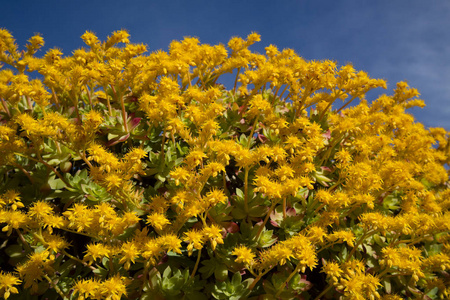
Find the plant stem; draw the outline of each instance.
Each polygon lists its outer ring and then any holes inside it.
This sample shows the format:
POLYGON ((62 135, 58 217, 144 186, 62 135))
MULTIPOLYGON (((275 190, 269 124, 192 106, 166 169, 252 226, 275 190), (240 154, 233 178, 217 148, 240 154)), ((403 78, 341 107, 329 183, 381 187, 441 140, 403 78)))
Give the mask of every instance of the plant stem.
POLYGON ((315 299, 316 300, 320 300, 320 298, 328 292, 333 286, 331 285, 329 285, 326 289, 321 292, 315 299))
POLYGON ((226 176, 226 172, 224 171, 222 172, 223 176, 223 187, 225 195, 229 194, 228 193, 227 187, 226 176))
POLYGON ((94 271, 94 270, 98 270, 96 268, 88 264, 84 261, 70 254, 64 250, 61 250, 62 253, 66 256, 73 260, 74 260, 79 263, 80 263, 86 267, 87 267, 94 271))
POLYGON ((117 99, 118 97, 120 101, 122 114, 122 117, 124 125, 125 132, 127 133, 129 132, 128 129, 127 118, 128 120, 126 109, 125 111, 125 106, 123 97, 122 97, 121 93, 117 93, 113 85, 111 85, 111 88, 113 92, 117 99))
POLYGON ((251 284, 248 289, 251 291, 255 286, 257 282, 261 279, 263 275, 261 274, 259 274, 254 280, 251 284))
POLYGON ((201 250, 198 250, 198 254, 197 258, 196 263, 192 272, 191 277, 192 278, 194 278, 196 272, 198 268, 201 256, 201 250))
POLYGON ((13 166, 16 167, 22 171, 32 184, 34 184, 34 181, 29 172, 26 170, 20 165, 16 163, 12 163, 13 166))
POLYGON ((165 156, 164 148, 166 139, 166 133, 165 129, 164 129, 162 137, 162 143, 160 155, 160 164, 162 165, 164 164, 165 156))
POLYGON ((256 240, 258 240, 262 231, 264 228, 270 216, 270 215, 275 207, 275 206, 277 203, 278 202, 273 202, 265 218, 263 223, 259 229, 257 234, 256 236, 256 240))
POLYGON ((372 234, 376 232, 378 230, 371 230, 373 231, 369 231, 361 236, 357 243, 355 244, 353 248, 349 254, 346 259, 346 261, 350 261, 349 260, 352 256, 359 246, 364 240, 367 237, 372 234))
POLYGON ((2 97, 1 99, 3 107, 9 118, 11 118, 11 115, 6 102, 2 97))
POLYGON ((62 298, 63 300, 68 299, 68 298, 61 290, 57 285, 57 284, 52 281, 50 277, 46 274, 43 275, 44 277, 55 290, 62 298))
POLYGON ((247 166, 244 171, 244 210, 247 215, 248 213, 248 183, 249 167, 247 166))
POLYGON ((287 285, 295 274, 298 274, 299 270, 300 270, 301 264, 299 263, 294 270, 289 276, 278 289, 276 295, 275 293, 275 297, 276 299, 279 295, 287 285))
POLYGON ((356 97, 357 96, 354 96, 340 108, 335 112, 338 113, 352 102, 356 97))
MULTIPOLYGON (((28 96, 26 96, 26 98, 29 110, 31 111, 33 110, 33 106, 31 100, 32 99, 28 96)), ((44 112, 45 112, 44 108, 43 111, 44 112)))
POLYGON ((248 289, 251 291, 256 285, 262 277, 270 271, 273 267, 270 267, 269 269, 259 274, 251 284, 248 289))
POLYGON ((281 100, 284 93, 288 87, 288 84, 286 84, 283 90, 280 94, 279 96, 280 100, 281 100))
POLYGON ((52 94, 52 95, 54 102, 59 109, 60 107, 60 106, 57 96, 53 87, 51 88, 52 94))
POLYGON ((236 92, 237 83, 238 79, 238 76, 240 72, 241 68, 238 68, 234 84, 233 93, 234 95, 236 92))
POLYGON ((71 184, 52 166, 48 164, 48 163, 41 159, 40 162, 44 164, 47 168, 51 169, 56 175, 59 178, 63 181, 66 186, 72 188, 71 184))
POLYGON ((247 148, 250 149, 251 147, 251 141, 252 141, 256 126, 257 126, 259 118, 259 114, 255 119, 255 120, 252 127, 250 135, 248 141, 247 148))
POLYGON ((32 248, 31 247, 25 239, 23 235, 22 234, 19 229, 16 229, 17 235, 18 233, 19 238, 23 244, 26 249, 31 252, 32 252, 32 248))

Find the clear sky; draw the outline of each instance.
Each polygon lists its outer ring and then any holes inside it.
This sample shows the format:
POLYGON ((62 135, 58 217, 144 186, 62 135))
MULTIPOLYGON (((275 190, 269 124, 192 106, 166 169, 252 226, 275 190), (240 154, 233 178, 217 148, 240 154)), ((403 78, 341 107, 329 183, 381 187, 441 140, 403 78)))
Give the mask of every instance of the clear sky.
POLYGON ((263 40, 250 49, 261 52, 270 44, 274 44, 281 48, 291 48, 306 59, 332 59, 342 65, 351 61, 357 70, 365 70, 371 77, 387 79, 388 91, 378 90, 367 95, 369 100, 375 99, 378 94, 385 93, 391 94, 396 82, 405 80, 413 87, 418 89, 427 107, 411 111, 418 120, 429 127, 443 127, 450 131, 450 0, 379 0, 375 1, 355 0, 238 0, 190 0, 169 0, 163 1, 141 0, 116 1, 92 0, 47 0, 41 1, 3 0, 0 7, 0 26, 12 32, 20 46, 25 45, 27 39, 37 32, 42 34, 46 43, 45 49, 58 47, 67 55, 84 45, 80 37, 87 29, 93 31, 103 40, 112 32, 119 29, 128 29, 132 42, 148 44, 150 51, 167 48, 172 40, 179 40, 186 36, 197 36, 203 44, 227 43, 232 36, 246 37, 253 30, 261 34, 263 40))

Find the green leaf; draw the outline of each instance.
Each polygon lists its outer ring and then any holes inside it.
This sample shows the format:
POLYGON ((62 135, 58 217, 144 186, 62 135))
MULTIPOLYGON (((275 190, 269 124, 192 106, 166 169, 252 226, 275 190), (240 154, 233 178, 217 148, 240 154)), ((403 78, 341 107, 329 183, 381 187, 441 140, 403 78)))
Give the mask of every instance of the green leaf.
POLYGON ((275 237, 273 237, 273 230, 267 230, 263 229, 263 230, 258 241, 258 245, 263 248, 269 247, 274 244, 277 240, 277 238, 275 237))
POLYGON ((171 267, 169 266, 164 270, 163 275, 162 277, 164 278, 168 278, 172 273, 171 267))
POLYGON ((236 194, 240 199, 244 199, 244 194, 242 190, 238 188, 236 188, 236 194))
POLYGON ((237 272, 233 275, 232 280, 232 282, 231 283, 236 287, 240 285, 242 280, 241 274, 238 272, 237 272))
POLYGON ((262 217, 266 215, 268 211, 268 208, 265 206, 254 206, 250 208, 249 209, 249 216, 252 217, 262 217))
POLYGON ((225 281, 228 277, 228 269, 226 265, 225 264, 221 264, 216 267, 214 271, 215 278, 220 281, 225 281))
POLYGON ((384 279, 383 281, 383 285, 387 294, 393 293, 392 292, 392 286, 390 280, 384 279))
POLYGON ((241 220, 247 217, 247 215, 243 209, 238 207, 235 207, 232 211, 231 213, 234 218, 238 220, 241 220))

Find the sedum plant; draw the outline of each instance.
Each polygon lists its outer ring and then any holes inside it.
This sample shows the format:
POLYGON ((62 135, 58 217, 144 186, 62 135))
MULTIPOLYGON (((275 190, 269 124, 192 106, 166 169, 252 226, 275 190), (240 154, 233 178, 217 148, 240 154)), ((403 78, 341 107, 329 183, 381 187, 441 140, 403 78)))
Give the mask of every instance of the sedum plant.
POLYGON ((263 55, 248 50, 261 37, 254 32, 245 39, 233 37, 226 46, 201 44, 196 37, 170 43, 169 52, 159 51, 148 54, 146 45, 129 43, 127 31, 116 31, 102 43, 91 31, 81 36, 87 46, 66 57, 55 47, 41 57, 35 55, 45 42, 38 34, 21 51, 7 29, 0 32, 0 176, 1 271, 0 276, 0 296, 10 299, 415 299, 444 299, 450 297, 450 193, 445 165, 450 161, 448 132, 441 128, 426 128, 405 111, 411 107, 424 106, 417 90, 400 81, 391 95, 383 94, 370 103, 364 97, 372 88, 386 88, 385 80, 373 79, 349 65, 338 66, 332 61, 306 61, 289 48, 281 51, 271 44, 263 55))

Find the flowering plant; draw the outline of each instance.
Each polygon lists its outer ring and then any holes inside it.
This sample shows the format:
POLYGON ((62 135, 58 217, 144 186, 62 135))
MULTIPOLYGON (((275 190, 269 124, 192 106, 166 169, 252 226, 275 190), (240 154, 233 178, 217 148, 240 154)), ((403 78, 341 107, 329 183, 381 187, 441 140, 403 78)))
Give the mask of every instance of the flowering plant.
POLYGON ((386 86, 385 80, 373 79, 349 65, 339 67, 333 61, 306 61, 289 48, 281 51, 271 44, 262 55, 248 49, 261 38, 254 32, 245 39, 233 37, 226 46, 200 44, 196 37, 172 42, 168 52, 160 51, 146 55, 146 45, 129 43, 127 31, 116 31, 102 43, 91 31, 81 36, 87 46, 64 58, 60 49, 49 49, 42 58, 35 55, 45 42, 37 34, 21 52, 10 33, 3 28, 0 32, 0 60, 4 65, 0 72, 0 195, 1 253, 0 296, 12 299, 58 298, 65 299, 297 299, 434 299, 449 297, 450 239, 450 193, 445 165, 450 162, 449 135, 443 128, 425 128, 404 110, 424 104, 417 91, 401 81, 391 95, 382 95, 370 103, 364 97, 369 90, 386 86), (230 90, 218 82, 231 73, 233 77, 230 90))

